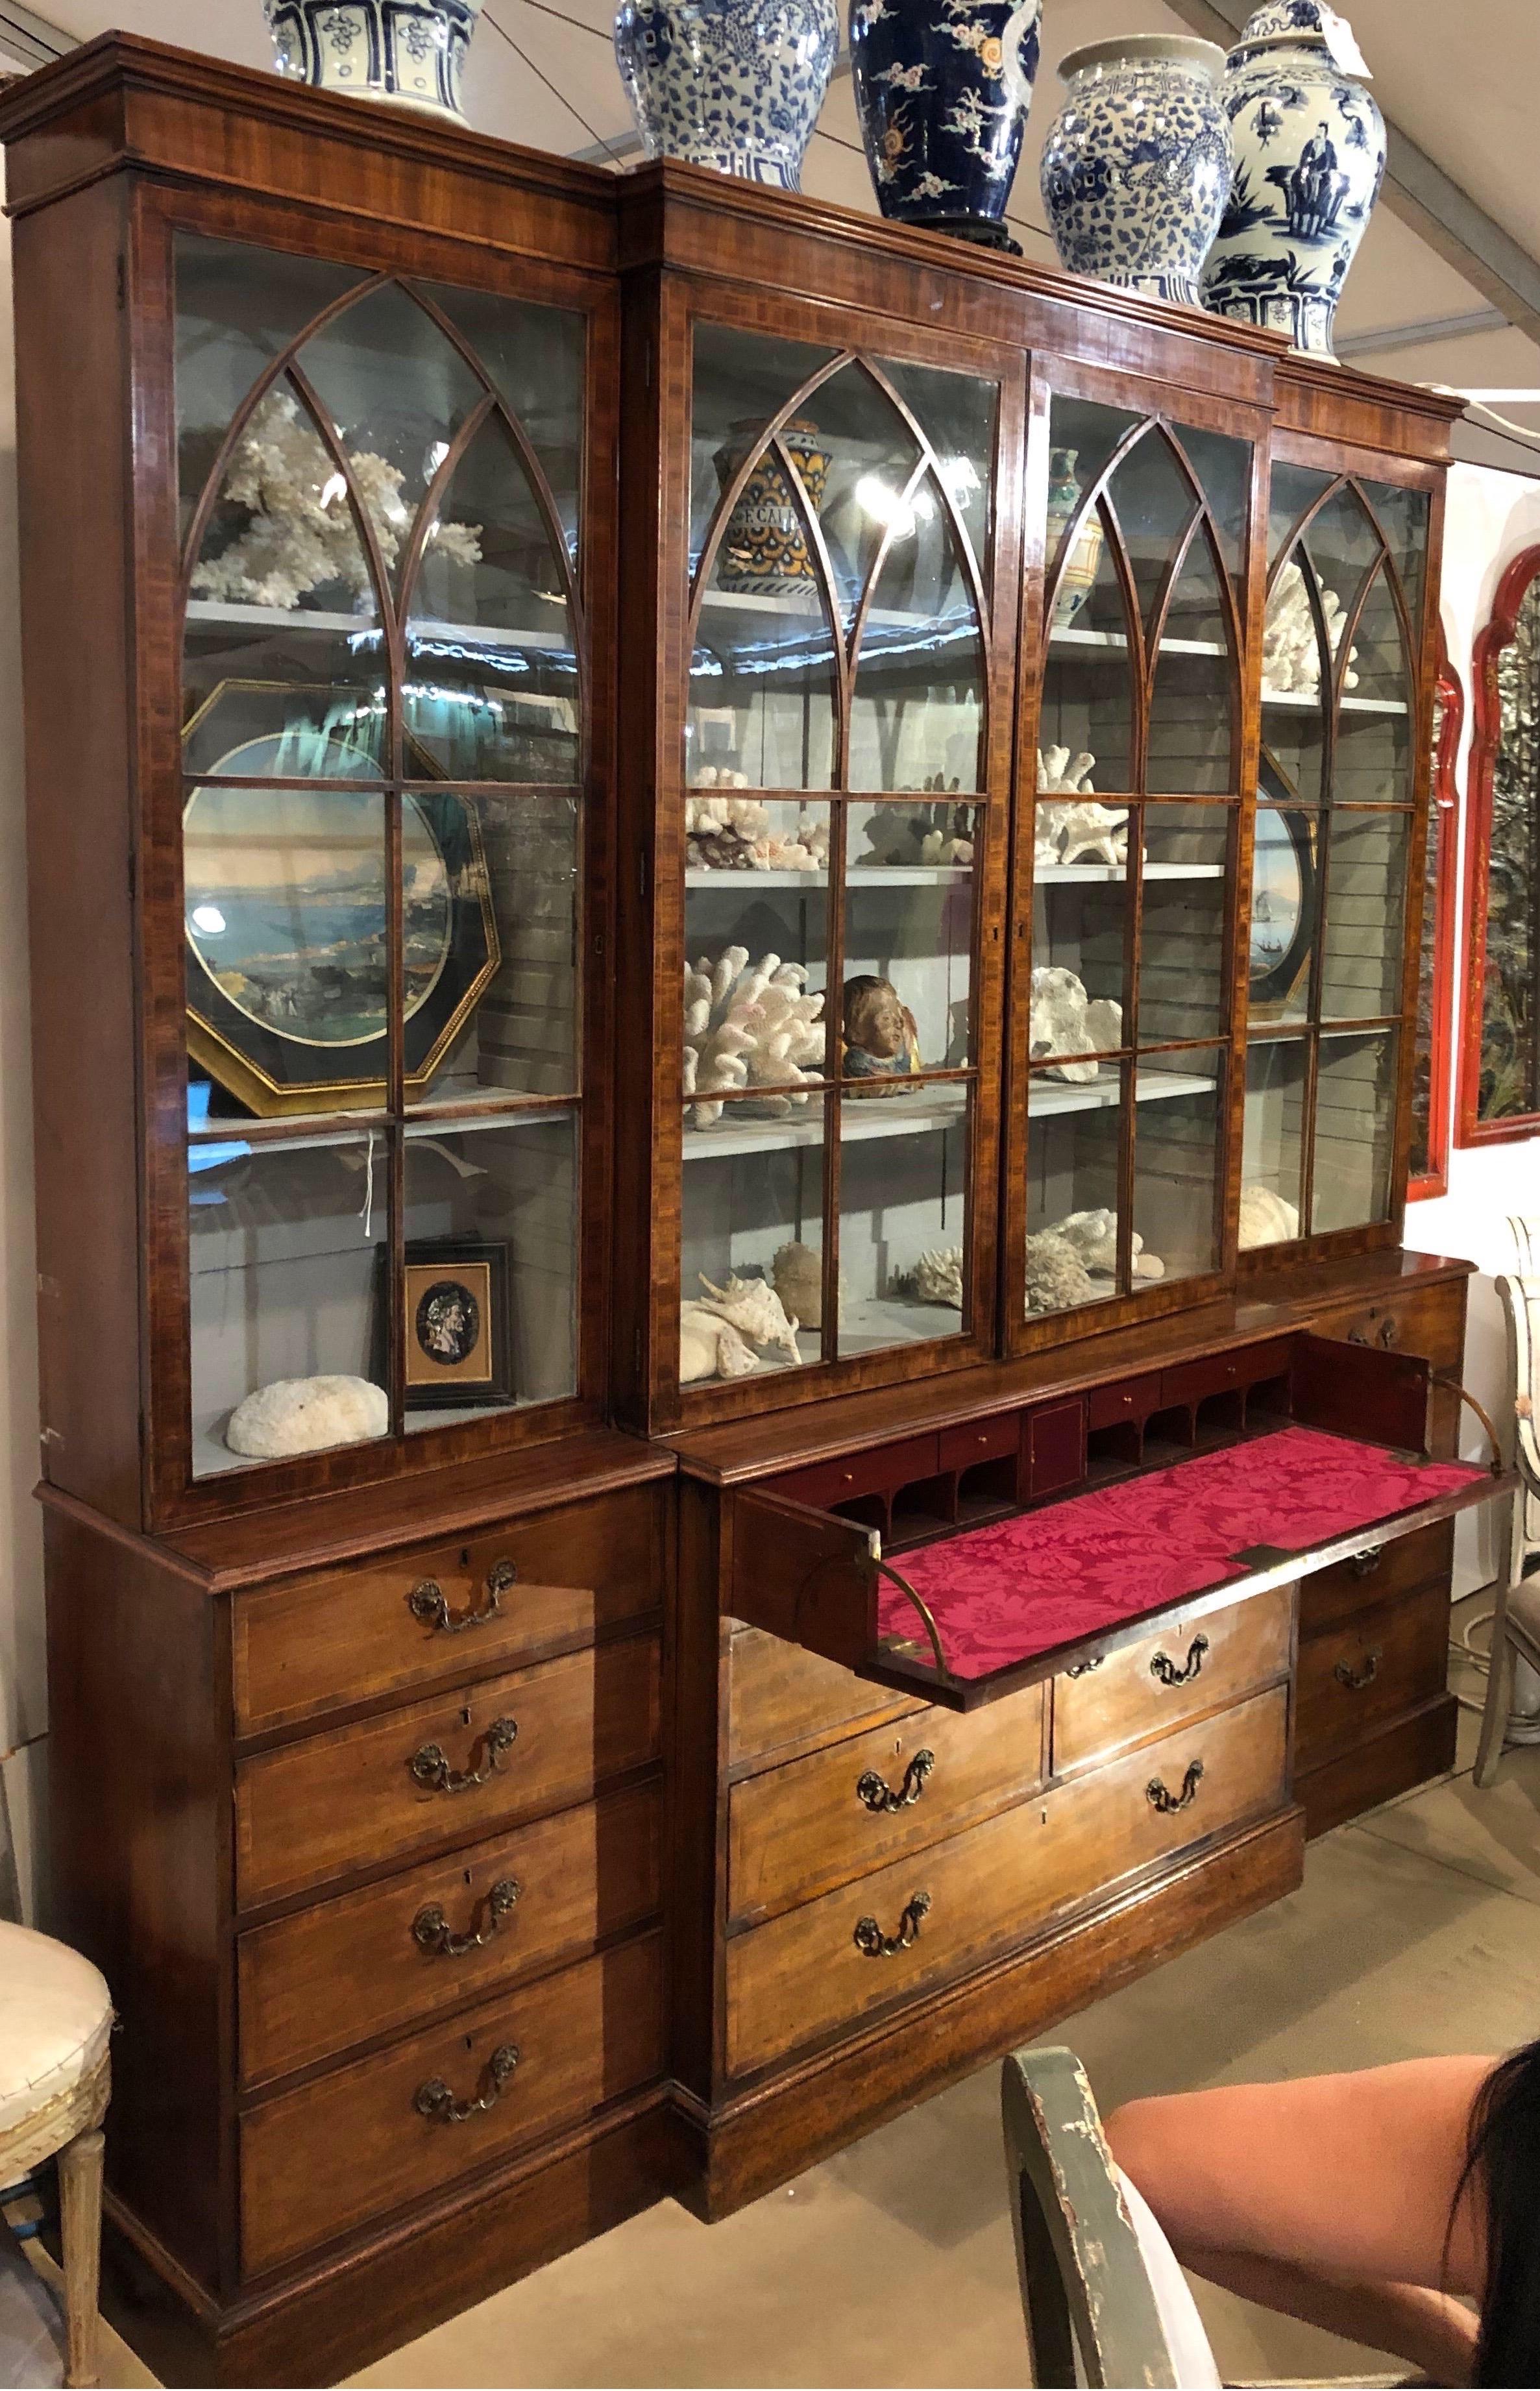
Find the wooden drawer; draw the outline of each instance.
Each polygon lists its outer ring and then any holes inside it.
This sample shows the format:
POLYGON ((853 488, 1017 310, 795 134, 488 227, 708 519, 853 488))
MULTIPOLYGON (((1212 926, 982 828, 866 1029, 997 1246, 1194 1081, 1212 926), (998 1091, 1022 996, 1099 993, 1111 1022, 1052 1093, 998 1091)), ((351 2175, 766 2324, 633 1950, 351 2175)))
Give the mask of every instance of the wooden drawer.
POLYGON ((934 1476, 938 1467, 939 1434, 930 1433, 861 1452, 769 1481, 767 1490, 798 1503, 826 1509, 867 1493, 883 1492, 934 1476))
POLYGON ((1296 1764, 1302 1772, 1351 1748, 1375 1726, 1443 1691, 1448 1671, 1449 1599, 1445 1589, 1435 1587, 1312 1638, 1301 1648, 1297 1695, 1296 1764))
POLYGON ((732 1635, 729 1666, 729 1766, 739 1771, 785 1747, 918 1712, 923 1702, 874 1685, 831 1661, 763 1630, 744 1627, 732 1635))
POLYGON ((1142 1738, 1165 1732, 1183 1720, 1236 1700, 1288 1672, 1290 1659, 1293 1588, 1274 1589, 1193 1622, 1176 1616, 1156 1633, 1053 1683, 1053 1767, 1058 1775, 1142 1738))
POLYGON ((1169 1367, 1161 1373, 1161 1405, 1173 1406, 1197 1402, 1208 1397, 1245 1388, 1288 1373, 1288 1356, 1286 1343, 1254 1345, 1206 1356, 1169 1367))
POLYGON ((655 1934, 541 1981, 251 2110, 239 2120, 243 2271, 250 2277, 327 2242, 376 2216, 408 2204, 551 2134, 654 2078, 661 2069, 661 1941, 655 1934), (511 2046, 518 2052, 511 2076, 487 2108, 453 2124, 420 2113, 419 2091, 437 2082, 459 2102, 491 2094, 493 2053, 511 2046))
POLYGON ((472 1537, 391 1554, 351 1568, 236 1596, 233 1606, 233 1687, 238 1730, 246 1733, 294 1723, 330 1710, 485 1669, 518 1665, 593 1639, 596 1632, 658 1609, 661 1602, 661 1499, 655 1487, 639 1487, 523 1519, 472 1537), (459 1623, 489 1609, 490 1590, 510 1568, 517 1577, 498 1594, 498 1611, 472 1625, 459 1623), (436 1612, 439 1594, 450 1618, 446 1628, 436 1612))
POLYGON ((650 1760, 657 1749, 658 1655, 655 1638, 627 1639, 496 1679, 247 1760, 236 1771, 237 1900, 243 1908, 456 1840, 480 1839, 515 1820, 583 1799, 603 1779, 650 1760), (452 1772, 481 1771, 483 1781, 456 1791, 424 1783, 413 1768, 433 1747, 452 1772), (499 1758, 494 1756, 495 1729, 511 1720, 517 1735, 499 1758))
POLYGON ((961 1470, 984 1461, 1015 1455, 1020 1447, 1022 1429, 1020 1414, 1013 1411, 989 1418, 967 1423, 941 1432, 938 1441, 938 1467, 941 1471, 961 1470))
POLYGON ((611 1795, 356 1892, 246 1932, 238 1941, 241 2078, 248 2087, 310 2064, 538 1971, 573 1961, 600 1942, 647 1920, 658 1907, 660 1792, 654 1783, 611 1795), (485 1936, 466 1950, 444 1949, 444 1940, 485 1936))
POLYGON ((1466 1282, 1460 1278, 1418 1290, 1387 1294, 1370 1303, 1355 1303, 1313 1321, 1314 1333, 1328 1338, 1370 1344, 1428 1359, 1436 1370, 1460 1375, 1463 1357, 1466 1282))
POLYGON ((1042 1781, 1042 1688, 1035 1687, 971 1715, 931 1708, 735 1785, 731 1797, 729 1903, 731 1919, 750 1923, 858 1878, 1014 1802, 1042 1781))
POLYGON ((1088 1424, 1092 1431, 1143 1419, 1161 1406, 1161 1374, 1152 1373, 1140 1377, 1127 1379, 1093 1389, 1088 1396, 1088 1424))
POLYGON ((1287 1691, 1279 1687, 1003 1814, 730 1940, 727 1951, 727 2065, 735 2076, 764 2067, 797 2047, 854 2027, 874 2011, 953 1978, 1042 1931, 1055 1915, 1084 1904, 1130 1874, 1269 1812, 1284 1801, 1287 1782, 1287 1691), (1161 1809, 1150 1797, 1155 1786, 1180 1808, 1161 1809), (899 1943, 922 1901, 927 1904, 910 1940, 899 1943))
POLYGON ((1303 1637, 1340 1624, 1390 1599, 1434 1585, 1449 1586, 1453 1562, 1454 1521, 1436 1521, 1408 1536, 1390 1540, 1372 1554, 1362 1555, 1305 1577, 1301 1583, 1301 1633, 1303 1637))

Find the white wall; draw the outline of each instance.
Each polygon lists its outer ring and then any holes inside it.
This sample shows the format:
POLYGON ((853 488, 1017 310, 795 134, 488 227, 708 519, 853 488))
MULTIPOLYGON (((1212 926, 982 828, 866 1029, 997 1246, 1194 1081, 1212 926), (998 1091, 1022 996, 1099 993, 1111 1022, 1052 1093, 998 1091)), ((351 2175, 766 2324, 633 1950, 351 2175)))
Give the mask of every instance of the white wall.
MULTIPOLYGON (((40 1867, 43 1768, 46 1718, 40 1520, 32 1492, 37 1474, 37 1401, 30 1053, 20 676, 17 589, 15 423, 9 229, 0 219, 0 1916, 32 1918, 40 1867)), ((89 640, 82 637, 82 669, 89 669, 89 640)))
MULTIPOLYGON (((1506 1397, 1506 1348, 1494 1279, 1512 1267, 1506 1223, 1511 1213, 1540 1214, 1540 1137, 1493 1146, 1449 1150, 1448 1196, 1407 1208, 1404 1243, 1414 1249, 1469 1258, 1480 1273, 1471 1283, 1465 1383, 1489 1409, 1499 1409, 1506 1397)), ((1490 617, 1497 582, 1515 553, 1540 541, 1540 481, 1482 467, 1455 465, 1450 474, 1441 608, 1450 657, 1467 694, 1466 720, 1456 775, 1459 796, 1457 944, 1453 981, 1454 1017, 1448 1025, 1452 1057, 1457 1057, 1460 994, 1466 978, 1464 861, 1473 708, 1471 661, 1475 638, 1490 617)), ((1499 1506, 1487 1506, 1477 1519, 1461 1520, 1456 1550, 1456 1591, 1489 1583, 1498 1569, 1499 1506)), ((1463 1448, 1474 1455, 1485 1450, 1480 1428, 1468 1412, 1463 1448)))

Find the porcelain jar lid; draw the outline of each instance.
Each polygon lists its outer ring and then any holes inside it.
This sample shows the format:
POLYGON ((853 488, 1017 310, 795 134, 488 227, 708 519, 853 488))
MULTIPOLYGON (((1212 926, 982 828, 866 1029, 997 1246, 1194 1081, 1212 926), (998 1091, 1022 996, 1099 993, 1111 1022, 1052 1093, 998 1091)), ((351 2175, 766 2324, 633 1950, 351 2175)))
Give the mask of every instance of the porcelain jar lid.
POLYGON ((1241 59, 1256 49, 1287 45, 1326 50, 1334 65, 1342 72, 1365 80, 1373 79, 1347 21, 1326 0, 1265 0, 1248 19, 1231 59, 1241 59))
POLYGON ((1102 39, 1067 53, 1059 62, 1058 74, 1067 84, 1080 74, 1099 74, 1132 65, 1158 64, 1217 80, 1225 64, 1225 54, 1215 45, 1198 37, 1182 35, 1137 34, 1102 39))

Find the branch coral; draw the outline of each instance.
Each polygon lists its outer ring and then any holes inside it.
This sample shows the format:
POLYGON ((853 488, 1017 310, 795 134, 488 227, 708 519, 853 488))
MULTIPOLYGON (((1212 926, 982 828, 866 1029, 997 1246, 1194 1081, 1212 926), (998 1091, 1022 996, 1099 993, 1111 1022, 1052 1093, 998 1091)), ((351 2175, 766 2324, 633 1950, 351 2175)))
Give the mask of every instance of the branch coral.
POLYGON ((806 993, 807 968, 769 953, 750 967, 747 949, 731 945, 714 963, 705 956, 685 970, 683 1087, 694 1128, 711 1128, 722 1116, 721 1095, 748 1088, 777 1090, 756 1102, 751 1110, 757 1118, 782 1118, 809 1100, 800 1090, 818 1078, 824 1055, 823 995, 806 993))

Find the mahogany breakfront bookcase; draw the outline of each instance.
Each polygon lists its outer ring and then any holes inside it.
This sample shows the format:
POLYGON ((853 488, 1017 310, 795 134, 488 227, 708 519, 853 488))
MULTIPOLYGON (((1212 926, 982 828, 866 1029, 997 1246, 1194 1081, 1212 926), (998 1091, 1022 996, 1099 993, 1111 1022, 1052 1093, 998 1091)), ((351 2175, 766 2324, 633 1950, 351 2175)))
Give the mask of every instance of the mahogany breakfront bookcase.
POLYGON ((108 2165, 120 2318, 169 2381, 320 2381, 670 2190, 718 2215, 1114 1982, 1297 1882, 1302 1838, 1445 1764, 1456 1714, 1443 1686, 1454 1510, 1493 1490, 1455 1451, 1464 1266, 1401 1253, 1446 406, 1287 355, 1274 337, 673 164, 616 177, 117 35, 28 78, 3 104, 17 298, 53 1786, 52 1922, 102 1963, 122 2017, 108 2165), (349 1441, 264 1453, 258 1389, 317 1374, 366 1381, 349 1441), (1374 1498, 1278 1525, 1266 1505, 1298 1452, 1353 1457, 1374 1498), (1072 1546, 1111 1503, 1135 1557, 1089 1605, 1072 1546), (937 1585, 1003 1537, 983 1644, 937 1585), (741 1309, 796 1293, 778 1340, 724 1341, 703 1280, 741 1309), (1221 1480, 1251 1524, 1194 1563, 1221 1480), (1156 1570, 1151 1511, 1172 1471, 1184 1534, 1156 1570))

